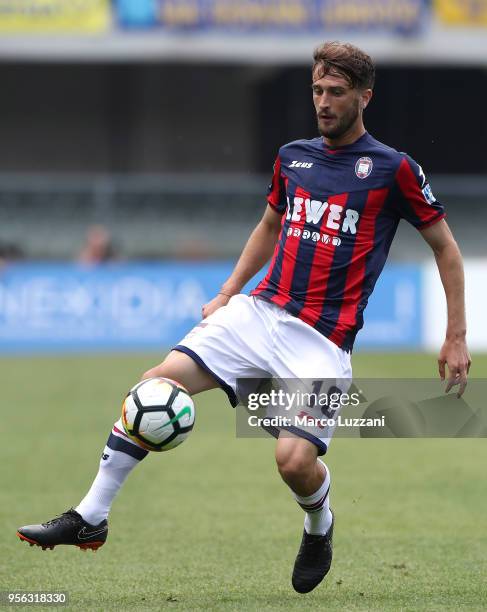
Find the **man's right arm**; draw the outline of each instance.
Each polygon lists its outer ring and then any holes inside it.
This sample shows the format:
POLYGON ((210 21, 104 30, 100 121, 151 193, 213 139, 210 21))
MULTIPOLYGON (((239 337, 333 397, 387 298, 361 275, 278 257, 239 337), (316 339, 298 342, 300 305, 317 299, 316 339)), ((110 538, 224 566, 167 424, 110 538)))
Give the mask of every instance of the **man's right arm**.
POLYGON ((251 234, 232 273, 222 286, 220 293, 201 309, 204 319, 219 308, 227 304, 232 295, 238 294, 249 280, 268 262, 272 255, 280 233, 282 216, 268 204, 266 210, 261 220, 251 234))

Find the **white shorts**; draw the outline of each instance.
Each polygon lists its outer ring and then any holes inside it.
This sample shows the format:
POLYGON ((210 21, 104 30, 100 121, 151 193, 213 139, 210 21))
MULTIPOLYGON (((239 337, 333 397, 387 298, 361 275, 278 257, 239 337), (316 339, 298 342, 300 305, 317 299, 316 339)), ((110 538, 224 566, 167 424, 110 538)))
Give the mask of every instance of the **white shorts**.
MULTIPOLYGON (((280 307, 261 298, 239 294, 231 298, 227 305, 219 309, 191 330, 173 350, 184 352, 211 374, 227 394, 230 402, 235 407, 239 402, 239 379, 333 379, 341 392, 346 392, 351 384, 352 373, 350 353, 340 348, 312 327, 280 307)), ((317 445, 321 454, 326 453, 332 430, 323 431, 324 437, 310 433, 309 428, 283 427, 279 428, 265 428, 277 437, 281 429, 287 429, 295 434, 308 439, 317 445)))

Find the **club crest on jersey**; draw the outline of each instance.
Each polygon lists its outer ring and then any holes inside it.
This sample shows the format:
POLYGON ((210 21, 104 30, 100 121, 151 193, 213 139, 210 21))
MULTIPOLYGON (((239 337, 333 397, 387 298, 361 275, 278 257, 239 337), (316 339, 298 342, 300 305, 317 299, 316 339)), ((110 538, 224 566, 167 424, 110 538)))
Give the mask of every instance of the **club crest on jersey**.
POLYGON ((373 165, 371 158, 367 157, 362 157, 357 160, 355 167, 355 172, 356 176, 360 179, 364 179, 368 177, 372 171, 373 165))

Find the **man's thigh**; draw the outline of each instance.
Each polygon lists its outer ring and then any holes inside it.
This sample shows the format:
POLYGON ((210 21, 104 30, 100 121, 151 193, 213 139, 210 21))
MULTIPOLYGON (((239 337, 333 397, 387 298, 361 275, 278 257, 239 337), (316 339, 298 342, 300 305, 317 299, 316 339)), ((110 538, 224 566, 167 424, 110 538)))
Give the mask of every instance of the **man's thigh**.
MULTIPOLYGON (((287 424, 281 427, 281 437, 298 436, 316 445, 319 455, 326 453, 335 428, 336 420, 341 407, 339 399, 342 393, 346 393, 350 387, 352 376, 350 355, 298 318, 286 315, 281 318, 277 336, 276 348, 272 363, 272 370, 276 380, 276 385, 285 392, 284 404, 275 409, 273 413, 287 418, 287 424)), ((269 430, 275 437, 279 432, 279 426, 275 431, 269 430)), ((292 443, 284 441, 283 445, 288 444, 292 447, 292 443)))
POLYGON ((215 388, 219 387, 216 380, 190 357, 182 352, 175 351, 171 351, 163 362, 145 372, 142 378, 161 377, 168 378, 181 384, 192 395, 215 388))

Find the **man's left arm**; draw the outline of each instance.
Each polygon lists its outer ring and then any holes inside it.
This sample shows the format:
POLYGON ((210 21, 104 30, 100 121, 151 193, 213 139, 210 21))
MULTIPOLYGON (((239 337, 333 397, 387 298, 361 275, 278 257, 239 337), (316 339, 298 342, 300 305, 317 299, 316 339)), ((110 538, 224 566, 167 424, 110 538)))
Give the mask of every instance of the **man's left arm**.
POLYGON ((449 392, 453 386, 459 385, 457 397, 462 395, 467 384, 467 377, 471 363, 466 341, 466 323, 464 285, 464 274, 462 257, 458 246, 445 220, 442 220, 421 231, 422 236, 432 249, 434 254, 445 293, 447 305, 447 324, 446 337, 438 358, 439 373, 442 380, 445 380, 445 368, 447 364, 449 373, 447 386, 444 392, 449 392))

